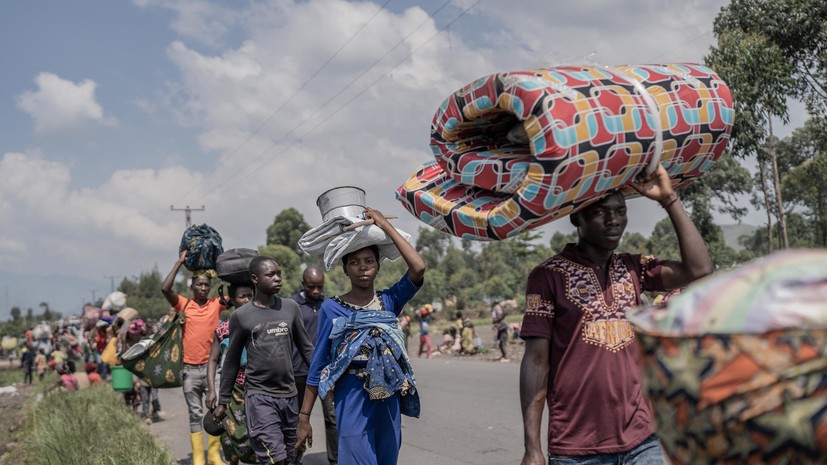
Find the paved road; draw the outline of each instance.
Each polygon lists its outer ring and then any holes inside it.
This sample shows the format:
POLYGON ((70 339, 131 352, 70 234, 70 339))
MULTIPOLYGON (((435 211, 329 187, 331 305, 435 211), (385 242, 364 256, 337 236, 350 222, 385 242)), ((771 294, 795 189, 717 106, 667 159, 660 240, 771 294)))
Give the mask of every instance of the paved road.
MULTIPOLYGON (((443 465, 501 465, 518 463, 522 455, 522 427, 519 409, 518 385, 519 363, 502 363, 435 358, 430 360, 416 359, 414 365, 423 405, 421 419, 403 418, 403 444, 398 465, 438 464, 443 465)), ((153 424, 151 428, 169 447, 181 465, 190 464, 190 452, 186 406, 180 389, 161 390, 162 406, 167 415, 166 421, 153 424)), ((326 465, 326 455, 324 451, 324 431, 321 410, 317 404, 311 419, 316 445, 305 454, 304 465, 326 465)))

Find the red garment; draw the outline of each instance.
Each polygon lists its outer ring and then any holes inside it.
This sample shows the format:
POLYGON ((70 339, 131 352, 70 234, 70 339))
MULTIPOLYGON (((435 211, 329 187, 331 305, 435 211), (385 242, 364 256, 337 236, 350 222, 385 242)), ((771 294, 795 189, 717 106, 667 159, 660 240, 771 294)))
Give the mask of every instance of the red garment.
POLYGON ((60 378, 62 382, 62 387, 67 391, 72 392, 78 390, 78 383, 77 379, 74 374, 61 374, 60 378))
POLYGON ((570 243, 562 252, 537 266, 529 276, 526 294, 526 309, 520 334, 521 339, 537 337, 550 339, 551 347, 547 402, 549 408, 548 433, 549 453, 559 455, 583 455, 626 452, 653 434, 652 415, 640 387, 637 351, 633 344, 634 334, 625 314, 626 310, 638 304, 641 291, 662 291, 661 262, 652 257, 627 254, 614 254, 611 259, 608 272, 591 263, 590 259, 570 243))
POLYGON ((93 373, 88 373, 88 377, 90 385, 95 385, 100 384, 102 383, 102 379, 100 375, 96 372, 91 372, 93 373))
MULTIPOLYGON (((219 322, 215 330, 215 335, 219 343, 219 344, 223 341, 229 337, 229 320, 219 322)), ((246 366, 240 366, 236 378, 236 384, 244 385, 246 380, 245 371, 246 366)), ((220 357, 223 356, 226 348, 221 346, 220 357)))
POLYGON ((105 349, 108 341, 106 332, 102 330, 98 330, 95 336, 95 346, 98 353, 102 353, 105 349))
POLYGON ((221 312, 227 308, 220 304, 218 296, 210 299, 202 306, 191 300, 179 295, 175 309, 180 312, 184 309, 185 313, 183 336, 183 360, 185 364, 201 365, 208 362, 215 329, 221 312))

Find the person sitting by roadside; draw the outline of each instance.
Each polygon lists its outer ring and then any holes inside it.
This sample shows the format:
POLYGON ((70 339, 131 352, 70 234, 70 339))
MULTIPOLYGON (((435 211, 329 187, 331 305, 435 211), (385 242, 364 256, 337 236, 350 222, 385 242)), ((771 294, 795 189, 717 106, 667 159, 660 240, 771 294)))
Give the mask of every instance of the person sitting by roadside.
POLYGON ((451 354, 453 350, 454 343, 457 338, 457 330, 454 326, 443 330, 442 341, 438 349, 440 353, 445 354, 451 354))
POLYGON ((89 382, 91 386, 102 384, 103 380, 99 373, 97 372, 98 366, 96 362, 91 361, 84 364, 84 369, 87 375, 89 382))
POLYGON ((459 321, 461 326, 460 343, 461 348, 460 351, 460 355, 471 355, 475 354, 477 350, 474 343, 475 333, 474 325, 471 319, 466 316, 461 312, 457 312, 456 316, 459 321))
POLYGON ((76 392, 79 388, 78 382, 76 376, 71 371, 67 362, 62 362, 55 366, 58 376, 56 383, 49 388, 47 392, 57 389, 69 392, 76 392))

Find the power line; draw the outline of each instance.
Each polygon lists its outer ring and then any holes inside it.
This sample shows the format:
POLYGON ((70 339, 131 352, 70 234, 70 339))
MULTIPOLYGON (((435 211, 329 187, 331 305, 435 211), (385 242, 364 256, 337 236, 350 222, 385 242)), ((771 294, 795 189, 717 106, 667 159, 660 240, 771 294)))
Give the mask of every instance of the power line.
MULTIPOLYGON (((374 14, 354 32, 321 66, 314 71, 288 99, 283 102, 249 135, 225 157, 219 161, 215 168, 203 179, 207 179, 216 173, 222 167, 256 134, 267 125, 272 118, 291 101, 297 96, 300 91, 306 87, 309 82, 313 79, 354 40, 356 36, 364 30, 392 0, 387 0, 373 13, 374 14)), ((190 195, 199 185, 193 184, 190 189, 180 196, 178 200, 183 199, 190 195)), ((191 221, 187 213, 187 227, 191 226, 191 221)))
POLYGON ((708 30, 697 36, 673 48, 654 57, 646 61, 650 63, 659 58, 669 54, 684 47, 689 44, 698 40, 712 32, 712 30, 708 30))
MULTIPOLYGON (((455 18, 417 47, 387 71, 382 74, 360 91, 358 92, 335 110, 327 115, 308 130, 285 147, 280 153, 284 153, 295 144, 302 141, 309 134, 337 114, 348 105, 354 101, 368 90, 380 80, 393 72, 398 67, 414 55, 418 51, 456 22, 483 0, 478 0, 464 10, 455 18)), ((310 116, 304 119, 295 127, 289 132, 292 132, 311 117, 318 113, 329 101, 324 104, 310 116)), ((283 137, 259 155, 259 157, 276 146, 285 137, 283 137)), ((266 161, 261 165, 256 167, 257 170, 273 161, 277 157, 274 157, 266 161)), ((236 183, 229 187, 234 187, 239 184, 236 183)))
MULTIPOLYGON (((303 124, 324 109, 334 100, 351 87, 410 37, 423 26, 435 17, 439 12, 450 4, 453 0, 447 0, 428 17, 418 25, 386 52, 346 85, 323 103, 313 112, 301 120, 291 129, 267 148, 258 154, 247 166, 225 178, 218 184, 214 186, 213 192, 218 192, 224 185, 240 176, 245 175, 244 171, 251 167, 259 169, 253 165, 260 158, 285 140, 303 124)), ((404 61, 411 57, 421 46, 429 42, 481 1, 477 0, 474 4, 464 10, 460 15, 445 26, 425 42, 405 57, 402 61, 404 61)), ((391 68, 390 72, 402 63, 401 62, 391 68)), ((384 77, 385 73, 379 76, 384 77)), ((361 95, 364 91, 356 95, 361 95)), ((292 146, 295 142, 287 146, 292 146)), ((348 101, 349 104, 353 99, 348 101)))
POLYGON ((105 275, 104 278, 110 280, 110 292, 114 292, 115 291, 115 287, 114 280, 117 278, 121 277, 121 275, 105 275))
POLYGON ((187 229, 192 225, 191 218, 191 213, 194 211, 205 211, 205 206, 203 205, 199 208, 191 208, 188 204, 183 208, 176 208, 170 204, 170 211, 183 211, 185 214, 186 227, 187 229))
MULTIPOLYGON (((374 13, 369 19, 365 22, 319 67, 308 77, 304 81, 288 98, 284 101, 257 127, 237 146, 226 156, 222 158, 207 178, 218 171, 222 167, 244 146, 259 132, 288 104, 334 59, 342 52, 344 48, 352 42, 355 38, 384 9, 391 0, 386 0, 374 13)), ((190 190, 180 197, 185 199, 197 186, 193 186, 190 190)))
MULTIPOLYGON (((352 86, 356 82, 379 63, 402 43, 406 40, 448 5, 453 0, 448 0, 428 16, 429 17, 417 26, 404 38, 398 42, 363 72, 330 98, 318 109, 311 115, 305 118, 297 125, 268 148, 257 155, 253 161, 258 160, 262 156, 287 138, 292 133, 311 117, 321 111, 325 106, 352 86)), ((246 166, 238 172, 232 174, 213 187, 212 193, 218 192, 221 187, 227 184, 231 179, 243 173, 244 169, 253 164, 246 166)), ((445 27, 440 30, 424 43, 427 43, 442 32, 449 26, 465 14, 482 0, 478 0, 473 4, 467 8, 458 16, 445 27)), ((230 154, 233 155, 257 132, 261 130, 272 117, 272 115, 267 120, 258 127, 252 135, 251 135, 230 154)), ((387 0, 380 8, 348 41, 349 42, 380 12, 391 0, 387 0)), ((229 156, 224 158, 222 162, 213 170, 211 174, 215 173, 219 167, 223 165, 229 158, 229 156)), ((321 71, 321 67, 301 86, 304 87, 308 81, 321 71)), ((275 115, 287 102, 284 102, 274 113, 275 115)), ((334 58, 332 57, 326 61, 324 67, 334 58)), ((287 146, 290 147, 301 140, 297 140, 287 146)), ((192 192, 197 186, 194 185, 188 192, 192 192)), ((344 47, 341 47, 334 55, 339 53, 344 47)), ((406 59, 413 55, 413 52, 405 58, 406 59)), ((330 117, 323 119, 323 122, 327 121, 330 117)), ((317 123, 314 128, 320 126, 317 123)), ((360 94, 365 92, 365 88, 360 94)), ((346 103, 351 103, 352 99, 346 103)), ((182 198, 187 197, 183 194, 182 198)), ((340 107, 336 112, 342 109, 340 107)), ((391 71, 396 68, 397 64, 391 71)), ((416 49, 417 51, 421 46, 416 49)))

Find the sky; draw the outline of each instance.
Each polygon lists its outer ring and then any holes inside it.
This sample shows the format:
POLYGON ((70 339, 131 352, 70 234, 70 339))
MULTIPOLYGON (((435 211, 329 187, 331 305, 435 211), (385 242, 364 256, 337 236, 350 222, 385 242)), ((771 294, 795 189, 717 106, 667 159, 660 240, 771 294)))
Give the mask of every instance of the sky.
MULTIPOLYGON (((585 62, 604 65, 645 63, 700 62, 714 40, 712 22, 725 0, 659 2, 655 0, 551 2, 544 0, 435 0, 409 1, 279 0, 210 2, 199 0, 54 1, 1 3, 0 12, 0 222, 0 316, 12 305, 34 306, 42 300, 35 290, 23 290, 12 277, 48 281, 72 277, 99 284, 98 295, 109 289, 109 276, 133 276, 156 267, 165 274, 174 262, 184 225, 184 214, 169 207, 206 207, 191 214, 195 223, 208 223, 222 234, 225 249, 264 245, 266 228, 283 208, 296 207, 313 227, 322 220, 314 201, 321 192, 339 185, 357 185, 366 190, 368 205, 398 216, 397 227, 413 233, 422 225, 393 198, 396 187, 432 156, 428 146, 430 121, 439 104, 451 93, 474 79, 497 72, 585 62)), ((632 200, 629 229, 647 234, 665 213, 644 199, 632 200)), ((74 292, 64 292, 52 306, 69 313, 91 293, 80 284, 74 292)), ((565 219, 542 227, 545 234, 572 229, 565 219)), ((761 224, 761 212, 751 212, 744 222, 761 224)), ((790 128, 804 122, 799 112, 794 112, 790 128)))

